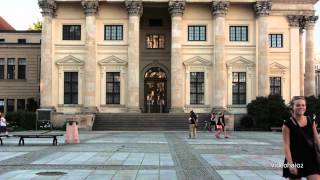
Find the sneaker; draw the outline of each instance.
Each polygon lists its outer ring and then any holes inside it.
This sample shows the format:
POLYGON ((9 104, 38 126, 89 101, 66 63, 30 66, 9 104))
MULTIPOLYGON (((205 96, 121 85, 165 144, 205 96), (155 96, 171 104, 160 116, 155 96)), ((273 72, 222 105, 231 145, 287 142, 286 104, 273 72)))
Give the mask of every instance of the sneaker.
POLYGON ((227 136, 223 137, 226 138, 230 138, 227 136))

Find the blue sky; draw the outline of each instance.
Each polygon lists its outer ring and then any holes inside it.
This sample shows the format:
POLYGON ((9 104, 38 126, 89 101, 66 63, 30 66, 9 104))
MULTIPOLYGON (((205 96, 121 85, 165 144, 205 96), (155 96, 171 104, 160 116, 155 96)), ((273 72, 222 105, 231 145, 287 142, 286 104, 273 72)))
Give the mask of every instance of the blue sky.
MULTIPOLYGON (((37 4, 38 0, 0 0, 0 16, 1 16, 9 22, 15 29, 20 30, 24 30, 28 28, 32 23, 38 21, 36 20, 41 20, 41 17, 40 10, 37 4)), ((315 37, 316 48, 320 50, 320 18, 317 22, 316 26, 315 37)), ((316 15, 320 15, 320 0, 316 5, 316 15)))

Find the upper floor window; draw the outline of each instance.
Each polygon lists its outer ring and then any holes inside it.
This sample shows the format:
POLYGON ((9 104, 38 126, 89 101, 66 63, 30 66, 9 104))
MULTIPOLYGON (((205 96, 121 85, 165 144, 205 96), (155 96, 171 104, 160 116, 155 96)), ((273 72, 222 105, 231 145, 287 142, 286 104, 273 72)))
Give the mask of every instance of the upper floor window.
POLYGON ((63 40, 81 40, 81 25, 63 25, 63 40))
POLYGON ((273 95, 280 95, 281 97, 281 77, 270 77, 270 94, 273 95))
POLYGON ((188 26, 188 41, 206 41, 206 26, 188 26))
POLYGON ((106 75, 106 104, 120 104, 120 73, 118 72, 107 72, 106 75))
POLYGON ((78 104, 78 72, 64 72, 64 104, 78 104))
POLYGON ((282 48, 283 46, 283 35, 281 34, 269 34, 269 47, 272 48, 282 48))
POLYGON ((191 72, 190 75, 190 104, 204 104, 204 73, 202 72, 191 72))
POLYGON ((26 79, 26 67, 27 63, 25 58, 19 58, 18 61, 18 79, 26 79))
POLYGON ((105 28, 104 31, 104 40, 123 40, 123 26, 121 25, 105 25, 104 28, 105 28))
POLYGON ((4 79, 5 71, 4 73, 5 67, 5 59, 4 58, 0 58, 0 79, 4 79))
POLYGON ((232 75, 233 79, 232 84, 232 98, 233 104, 246 104, 246 72, 233 72, 232 75))
POLYGON ((8 58, 7 61, 7 79, 15 79, 15 59, 13 58, 8 58))
POLYGON ((20 44, 26 44, 26 39, 18 39, 18 41, 16 41, 20 44))
POLYGON ((229 37, 230 41, 248 41, 248 26, 230 26, 229 29, 229 37))
POLYGON ((156 34, 150 34, 148 35, 147 36, 147 48, 150 49, 164 49, 165 47, 165 39, 164 35, 156 34))

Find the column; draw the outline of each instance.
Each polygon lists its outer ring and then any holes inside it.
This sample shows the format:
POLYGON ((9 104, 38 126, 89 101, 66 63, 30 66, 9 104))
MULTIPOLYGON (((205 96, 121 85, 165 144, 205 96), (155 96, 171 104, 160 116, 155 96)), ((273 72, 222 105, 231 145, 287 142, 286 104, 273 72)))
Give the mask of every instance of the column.
POLYGON ((290 97, 296 96, 300 95, 301 91, 300 76, 300 66, 300 52, 299 54, 300 47, 298 46, 300 42, 299 36, 300 16, 293 16, 291 15, 287 17, 288 19, 289 24, 290 28, 290 97))
POLYGON ((85 32, 86 34, 86 50, 87 50, 84 68, 85 72, 85 77, 84 100, 84 112, 97 112, 96 99, 96 93, 97 81, 96 70, 97 66, 96 59, 96 19, 95 15, 96 15, 98 9, 98 5, 99 5, 97 0, 82 0, 82 7, 83 7, 86 18, 85 32))
POLYGON ((213 63, 214 68, 214 81, 213 85, 215 90, 213 96, 213 107, 214 111, 220 111, 226 109, 227 94, 228 96, 227 89, 227 79, 226 62, 225 55, 226 57, 225 48, 225 39, 228 35, 225 32, 225 17, 230 3, 227 1, 212 1, 212 13, 214 17, 214 57, 215 63, 213 63))
POLYGON ((56 8, 56 4, 54 0, 39 0, 38 3, 39 6, 42 10, 43 21, 42 22, 41 47, 41 65, 40 88, 40 107, 43 108, 48 108, 53 109, 53 100, 52 102, 53 95, 52 76, 53 60, 52 37, 52 19, 55 13, 56 8))
POLYGON ((140 112, 139 107, 139 51, 139 40, 140 18, 142 14, 143 10, 142 1, 126 1, 125 5, 126 5, 128 12, 129 17, 128 34, 128 76, 127 83, 128 81, 127 88, 127 103, 128 111, 131 112, 140 112))
POLYGON ((300 80, 300 96, 304 96, 304 79, 305 69, 304 52, 303 35, 305 27, 305 22, 304 24, 303 17, 302 19, 300 15, 299 24, 300 28, 299 29, 299 61, 300 68, 299 72, 300 80))
POLYGON ((315 63, 314 44, 314 28, 315 24, 318 19, 318 16, 309 16, 304 18, 306 18, 306 44, 305 71, 305 96, 310 96, 315 95, 315 63))
POLYGON ((258 1, 254 6, 255 12, 256 10, 257 19, 258 41, 257 46, 258 50, 257 59, 258 64, 257 68, 258 68, 257 74, 258 78, 258 91, 257 96, 268 96, 270 92, 269 72, 268 51, 269 48, 268 43, 268 16, 271 10, 271 5, 272 7, 271 1, 258 1))
POLYGON ((183 107, 185 94, 184 77, 184 73, 182 59, 182 20, 183 14, 185 7, 185 0, 170 0, 168 9, 171 16, 171 43, 171 107, 170 112, 183 112, 183 107))

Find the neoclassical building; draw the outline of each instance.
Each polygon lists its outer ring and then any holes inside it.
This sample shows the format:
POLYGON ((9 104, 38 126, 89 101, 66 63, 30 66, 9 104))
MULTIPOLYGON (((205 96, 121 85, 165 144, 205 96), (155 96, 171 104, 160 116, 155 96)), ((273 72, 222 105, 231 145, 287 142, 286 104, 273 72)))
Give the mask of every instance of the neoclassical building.
POLYGON ((267 96, 271 94, 279 94, 288 102, 293 95, 315 95, 314 26, 318 18, 315 14, 314 5, 317 0, 210 0, 65 0, 39 0, 39 5, 42 10, 43 22, 41 60, 41 108, 52 108, 59 113, 134 112, 186 112, 193 109, 199 112, 209 112, 213 110, 226 109, 233 114, 246 113, 246 104, 258 96, 267 96), (306 35, 305 44, 302 38, 306 35))

